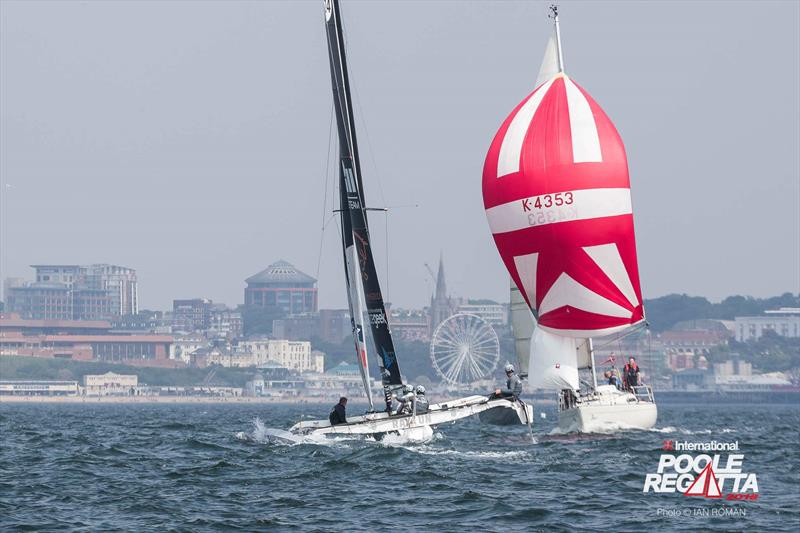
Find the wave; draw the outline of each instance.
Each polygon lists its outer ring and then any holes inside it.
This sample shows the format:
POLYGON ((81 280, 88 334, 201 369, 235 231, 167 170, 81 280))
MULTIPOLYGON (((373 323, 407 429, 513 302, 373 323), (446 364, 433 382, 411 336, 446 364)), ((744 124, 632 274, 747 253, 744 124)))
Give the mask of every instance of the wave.
POLYGON ((418 447, 406 447, 407 450, 424 455, 431 455, 454 456, 462 458, 475 459, 489 459, 494 460, 498 459, 515 460, 529 460, 533 457, 526 451, 517 450, 515 451, 465 451, 449 449, 437 448, 426 446, 418 447))
POLYGON ((725 434, 735 432, 735 429, 727 428, 713 429, 693 430, 671 426, 667 426, 663 428, 650 428, 645 431, 660 433, 679 433, 685 435, 707 435, 720 433, 725 434))
MULTIPOLYGON (((671 426, 648 428, 642 428, 617 422, 593 427, 591 431, 583 432, 580 434, 591 435, 610 435, 622 432, 627 432, 640 431, 665 434, 698 435, 725 434, 737 431, 730 428, 693 430, 671 426)), ((549 435, 554 436, 570 434, 578 432, 557 427, 550 431, 549 435)))

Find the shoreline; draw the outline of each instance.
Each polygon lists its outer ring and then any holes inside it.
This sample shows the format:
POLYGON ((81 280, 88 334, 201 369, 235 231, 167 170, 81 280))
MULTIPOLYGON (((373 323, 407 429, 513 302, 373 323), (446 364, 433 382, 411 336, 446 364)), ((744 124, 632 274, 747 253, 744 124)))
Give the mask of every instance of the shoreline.
POLYGON ((279 398, 257 397, 215 397, 171 396, 136 396, 132 397, 120 396, 37 396, 5 395, 0 397, 0 404, 53 403, 76 404, 201 404, 205 403, 240 404, 312 404, 332 402, 338 401, 338 396, 334 398, 279 398))
MULTIPOLYGON (((263 404, 326 405, 339 400, 339 394, 328 397, 312 397, 300 398, 284 397, 280 398, 268 397, 206 397, 184 396, 72 396, 0 395, 0 405, 7 404, 83 404, 87 405, 110 404, 263 404)), ((540 400, 531 402, 531 398, 525 398, 524 400, 535 405, 547 405, 557 403, 551 400, 540 400)), ((349 399, 355 404, 366 403, 366 398, 353 397, 349 399)), ((445 402, 454 398, 439 399, 436 403, 445 402)))

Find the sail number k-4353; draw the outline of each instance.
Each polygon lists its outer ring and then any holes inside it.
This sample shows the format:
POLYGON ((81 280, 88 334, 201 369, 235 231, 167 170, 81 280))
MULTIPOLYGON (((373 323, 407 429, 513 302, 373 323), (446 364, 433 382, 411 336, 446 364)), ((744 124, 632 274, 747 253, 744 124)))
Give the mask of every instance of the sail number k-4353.
POLYGON ((572 192, 570 191, 543 195, 521 200, 523 209, 523 211, 528 212, 534 209, 546 209, 554 206, 559 207, 563 205, 571 205, 574 201, 572 192))

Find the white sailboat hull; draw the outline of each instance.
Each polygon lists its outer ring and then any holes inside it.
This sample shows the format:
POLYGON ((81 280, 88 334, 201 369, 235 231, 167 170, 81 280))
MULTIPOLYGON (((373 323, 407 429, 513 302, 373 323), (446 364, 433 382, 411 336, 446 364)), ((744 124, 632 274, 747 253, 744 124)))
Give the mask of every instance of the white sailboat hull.
POLYGON ((362 416, 348 417, 348 423, 331 426, 328 420, 303 421, 290 428, 291 433, 303 435, 325 435, 340 436, 344 435, 363 436, 369 435, 380 436, 387 434, 399 434, 412 439, 423 440, 432 436, 432 428, 436 426, 495 409, 503 409, 516 412, 518 423, 524 424, 533 418, 525 419, 531 413, 517 402, 512 403, 504 399, 490 400, 484 396, 472 396, 432 405, 427 413, 414 415, 390 416, 386 412, 366 414, 362 416))
POLYGON ((586 397, 582 397, 577 404, 568 408, 562 408, 559 412, 559 430, 563 432, 581 432, 585 433, 604 432, 622 429, 647 429, 655 426, 657 418, 657 407, 653 399, 643 399, 630 392, 620 391, 612 386, 601 386, 596 393, 586 397))

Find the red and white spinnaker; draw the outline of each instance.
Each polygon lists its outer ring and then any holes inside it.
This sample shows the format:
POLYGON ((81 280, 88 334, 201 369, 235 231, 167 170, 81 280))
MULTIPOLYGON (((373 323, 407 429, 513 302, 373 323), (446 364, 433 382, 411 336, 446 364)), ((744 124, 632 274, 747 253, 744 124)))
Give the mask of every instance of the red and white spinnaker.
POLYGON ((636 252, 627 159, 622 141, 611 120, 587 92, 563 72, 558 28, 548 44, 536 89, 521 102, 503 122, 490 146, 483 169, 483 198, 489 225, 499 252, 513 280, 530 307, 537 312, 539 328, 563 337, 585 338, 617 332, 644 319, 636 252))

